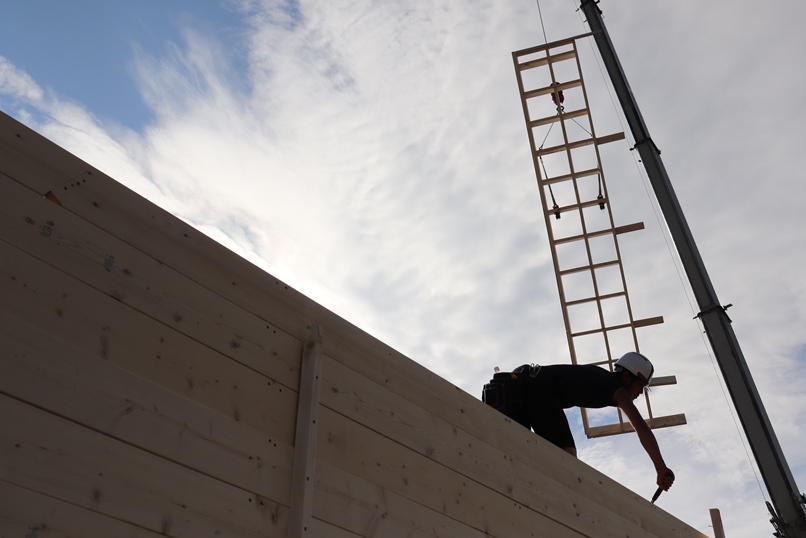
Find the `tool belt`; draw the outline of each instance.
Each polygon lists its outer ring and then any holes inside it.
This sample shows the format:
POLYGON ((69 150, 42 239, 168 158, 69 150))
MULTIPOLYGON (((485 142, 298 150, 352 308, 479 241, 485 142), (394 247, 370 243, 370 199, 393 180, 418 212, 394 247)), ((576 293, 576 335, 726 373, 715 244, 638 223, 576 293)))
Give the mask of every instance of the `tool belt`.
POLYGON ((508 416, 518 412, 523 408, 525 394, 524 387, 526 377, 535 377, 540 370, 540 366, 524 365, 517 368, 512 372, 504 372, 496 373, 489 383, 483 386, 482 401, 508 416))

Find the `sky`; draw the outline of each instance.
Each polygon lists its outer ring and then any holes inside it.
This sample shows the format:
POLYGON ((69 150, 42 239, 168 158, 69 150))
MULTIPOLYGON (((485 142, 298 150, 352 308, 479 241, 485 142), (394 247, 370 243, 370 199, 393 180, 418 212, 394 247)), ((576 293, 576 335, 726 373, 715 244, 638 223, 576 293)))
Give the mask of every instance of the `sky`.
MULTIPOLYGON (((497 366, 507 370, 524 363, 560 363, 570 361, 551 256, 510 52, 588 32, 575 0, 537 3, 531 0, 445 0, 385 2, 366 0, 191 0, 126 2, 42 0, 0 3, 0 109, 19 120, 376 337, 475 396, 497 366)), ((803 143, 806 34, 796 26, 806 17, 806 3, 789 0, 750 3, 725 0, 629 3, 602 0, 605 21, 647 125, 664 162, 721 303, 733 305, 728 314, 800 491, 806 483, 806 284, 801 274, 806 262, 806 154, 803 143)), ((728 537, 745 538, 771 535, 763 488, 699 322, 695 304, 629 135, 604 149, 606 178, 616 225, 644 222, 646 229, 619 238, 635 318, 663 316, 666 323, 639 330, 640 348, 655 361, 657 375, 676 375, 679 384, 652 391, 655 415, 686 413, 688 425, 655 431, 667 463, 678 474, 675 486, 658 501, 662 508, 711 536, 709 508, 720 508, 728 537)), ((648 498, 655 490, 652 465, 633 434, 586 441, 576 411, 569 413, 581 459, 648 498)), ((597 135, 627 130, 591 43, 584 39, 579 46, 597 135)))

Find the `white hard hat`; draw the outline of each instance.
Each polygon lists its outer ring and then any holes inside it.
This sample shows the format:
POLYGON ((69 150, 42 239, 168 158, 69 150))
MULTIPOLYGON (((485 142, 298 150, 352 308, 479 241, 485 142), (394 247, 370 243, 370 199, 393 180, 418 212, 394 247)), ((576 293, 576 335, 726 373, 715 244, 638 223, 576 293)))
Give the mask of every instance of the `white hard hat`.
POLYGON ((648 386, 654 373, 654 367, 647 357, 637 352, 628 352, 621 357, 614 365, 619 369, 623 369, 628 371, 637 377, 648 386))

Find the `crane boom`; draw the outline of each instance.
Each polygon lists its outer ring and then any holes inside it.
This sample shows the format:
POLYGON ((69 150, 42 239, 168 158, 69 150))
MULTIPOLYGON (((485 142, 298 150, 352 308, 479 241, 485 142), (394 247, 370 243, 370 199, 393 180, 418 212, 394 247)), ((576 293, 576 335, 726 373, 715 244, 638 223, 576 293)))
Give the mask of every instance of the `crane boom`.
POLYGON ((581 0, 581 5, 627 120, 646 171, 670 231, 698 304, 700 317, 772 501, 772 523, 782 538, 806 538, 806 498, 800 493, 780 446, 741 350, 725 308, 720 304, 671 184, 657 148, 649 134, 606 29, 596 0, 581 0))

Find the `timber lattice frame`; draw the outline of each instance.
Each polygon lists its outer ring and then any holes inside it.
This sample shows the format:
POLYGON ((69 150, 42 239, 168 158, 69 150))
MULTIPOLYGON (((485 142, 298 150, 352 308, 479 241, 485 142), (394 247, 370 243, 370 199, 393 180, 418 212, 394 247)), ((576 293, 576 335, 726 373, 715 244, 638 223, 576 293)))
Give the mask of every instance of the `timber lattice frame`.
MULTIPOLYGON (((619 226, 615 225, 605 180, 599 145, 625 138, 622 132, 597 137, 593 123, 576 43, 590 33, 512 53, 513 59, 557 282, 572 364, 597 364, 611 370, 623 351, 639 350, 636 328, 662 323, 663 317, 635 319, 630 303, 618 240, 619 235, 645 228, 642 222, 619 226)), ((600 416, 592 421, 588 410, 581 409, 585 434, 590 438, 634 431, 619 409, 615 423, 601 423, 600 416)), ((686 424, 685 416, 681 414, 658 417, 653 415, 649 394, 645 393, 649 426, 655 428, 686 424)), ((653 379, 653 386, 676 383, 674 376, 653 379)))

